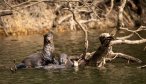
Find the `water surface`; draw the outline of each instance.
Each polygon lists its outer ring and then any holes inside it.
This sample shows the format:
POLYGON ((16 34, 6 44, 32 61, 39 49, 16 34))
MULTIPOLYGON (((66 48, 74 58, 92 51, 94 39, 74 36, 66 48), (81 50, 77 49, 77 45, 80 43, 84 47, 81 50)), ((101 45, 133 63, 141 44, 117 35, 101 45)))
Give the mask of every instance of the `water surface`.
MULTIPOLYGON (((128 65, 127 61, 119 59, 109 62, 105 67, 107 68, 99 70, 95 67, 88 66, 84 68, 79 68, 78 70, 73 68, 71 69, 65 69, 51 70, 31 69, 18 70, 15 74, 13 74, 9 71, 9 67, 11 67, 13 63, 12 59, 16 59, 17 64, 18 63, 24 58, 28 55, 30 54, 41 50, 43 45, 43 35, 31 35, 33 36, 28 36, 10 37, 0 38, 0 84, 146 84, 146 69, 139 69, 135 68, 140 65, 139 64, 131 62, 128 65)), ((55 49, 57 53, 61 53, 64 52, 70 55, 80 55, 83 51, 84 47, 84 39, 83 35, 84 34, 79 31, 77 32, 71 32, 55 33, 54 37, 55 49)), ((146 51, 143 51, 144 45, 144 44, 140 45, 123 45, 117 46, 113 49, 117 52, 124 52, 124 53, 132 55, 141 59, 142 59, 143 63, 146 63, 146 51)), ((97 32, 99 31, 95 30, 89 32, 89 50, 87 51, 95 51, 96 49, 99 45, 98 37, 100 33, 105 32, 103 31, 97 32)), ((108 32, 110 31, 105 31, 108 32)))

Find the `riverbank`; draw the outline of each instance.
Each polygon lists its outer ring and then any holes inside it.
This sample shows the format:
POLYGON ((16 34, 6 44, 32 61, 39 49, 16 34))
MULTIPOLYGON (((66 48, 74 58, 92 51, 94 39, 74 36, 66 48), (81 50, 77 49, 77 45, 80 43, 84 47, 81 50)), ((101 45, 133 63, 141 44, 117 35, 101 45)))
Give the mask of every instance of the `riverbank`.
MULTIPOLYGON (((14 8, 11 9, 13 13, 12 15, 2 16, 0 19, 0 35, 8 35, 12 36, 25 35, 31 35, 37 33, 43 33, 48 31, 49 30, 67 31, 70 30, 79 30, 81 29, 79 25, 80 24, 82 24, 82 28, 83 27, 87 28, 90 32, 90 29, 100 29, 117 28, 120 26, 119 23, 120 18, 119 15, 119 9, 118 9, 120 1, 117 1, 113 2, 113 8, 112 6, 112 2, 111 4, 109 0, 106 1, 102 0, 90 2, 90 0, 84 3, 89 6, 88 7, 84 6, 84 4, 80 2, 70 2, 70 6, 75 9, 71 12, 74 12, 74 18, 70 11, 65 9, 69 8, 66 2, 39 2, 30 2, 26 0, 21 1, 19 0, 13 0, 11 1, 7 1, 8 4, 7 6, 3 1, 0 2, 1 6, 0 5, 0 10, 6 10, 10 9, 9 5, 14 8), (75 21, 78 20, 79 24, 75 21), (93 5, 90 4, 92 3, 93 5)), ((131 28, 138 27, 146 23, 146 17, 145 19, 146 13, 145 8, 146 8, 145 4, 142 3, 146 1, 139 1, 139 2, 135 4, 135 0, 131 2, 127 2, 122 15, 123 20, 122 25, 123 23, 125 27, 131 28)))

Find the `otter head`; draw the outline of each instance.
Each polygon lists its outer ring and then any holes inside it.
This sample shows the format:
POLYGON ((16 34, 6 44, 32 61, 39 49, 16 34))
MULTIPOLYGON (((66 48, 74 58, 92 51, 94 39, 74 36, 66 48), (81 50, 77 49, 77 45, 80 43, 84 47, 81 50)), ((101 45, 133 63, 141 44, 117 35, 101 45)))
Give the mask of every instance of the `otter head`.
POLYGON ((53 42, 53 34, 54 33, 50 32, 44 35, 44 44, 54 43, 53 42))
POLYGON ((59 62, 60 66, 62 64, 66 66, 67 67, 72 67, 74 65, 72 61, 68 58, 67 54, 62 53, 60 56, 60 62, 59 60, 60 64, 59 62))
POLYGON ((62 53, 60 56, 60 61, 59 59, 60 64, 66 64, 66 63, 68 59, 68 58, 67 54, 62 53))
POLYGON ((100 43, 103 45, 104 44, 108 45, 110 42, 110 41, 114 39, 113 36, 112 36, 108 33, 102 33, 99 37, 100 43))

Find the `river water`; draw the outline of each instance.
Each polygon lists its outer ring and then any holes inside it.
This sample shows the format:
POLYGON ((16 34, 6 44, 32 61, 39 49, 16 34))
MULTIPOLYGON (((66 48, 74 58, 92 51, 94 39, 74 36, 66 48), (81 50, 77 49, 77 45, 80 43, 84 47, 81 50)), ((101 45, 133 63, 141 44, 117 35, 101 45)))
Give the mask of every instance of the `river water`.
MULTIPOLYGON (((132 63, 134 62, 132 62, 128 63, 127 61, 120 59, 113 60, 112 62, 107 63, 104 69, 100 69, 100 70, 95 67, 87 66, 83 68, 77 68, 79 69, 74 68, 70 69, 61 69, 51 70, 31 69, 27 69, 19 70, 15 73, 14 74, 10 72, 9 68, 13 65, 13 60, 15 59, 18 64, 23 58, 30 54, 41 50, 43 45, 43 35, 32 35, 30 36, 0 37, 0 84, 146 84, 146 69, 139 69, 135 68, 143 64, 132 63)), ((62 32, 56 32, 54 36, 55 50, 58 53, 66 53, 69 55, 80 55, 83 51, 84 47, 83 32, 82 34, 80 30, 75 32, 66 32, 60 33, 62 32)), ((142 59, 144 65, 146 62, 146 51, 143 50, 144 46, 144 44, 141 45, 119 45, 115 47, 114 46, 114 51, 118 52, 123 52, 125 53, 136 57, 142 59)), ((87 51, 95 51, 97 47, 98 48, 99 44, 98 37, 100 33, 105 32, 111 32, 109 31, 99 31, 95 30, 89 32, 89 50, 87 51)))

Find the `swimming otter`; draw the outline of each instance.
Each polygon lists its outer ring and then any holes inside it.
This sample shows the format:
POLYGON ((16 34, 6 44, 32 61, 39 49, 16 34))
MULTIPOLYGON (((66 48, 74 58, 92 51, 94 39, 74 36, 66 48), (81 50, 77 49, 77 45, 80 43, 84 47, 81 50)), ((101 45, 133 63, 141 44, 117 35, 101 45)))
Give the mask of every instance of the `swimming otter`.
POLYGON ((62 53, 61 53, 59 57, 58 63, 60 64, 50 64, 42 67, 42 68, 47 70, 50 69, 59 69, 66 68, 70 68, 74 66, 74 64, 67 55, 68 54, 62 53))
MULTIPOLYGON (((16 65, 15 67, 16 69, 25 68, 39 68, 49 64, 55 64, 58 62, 54 59, 53 54, 55 48, 54 47, 53 38, 53 34, 50 32, 44 35, 44 41, 43 50, 40 52, 32 54, 25 58, 21 63, 16 65)), ((12 67, 11 70, 13 70, 12 67)))
POLYGON ((72 67, 74 64, 73 63, 67 55, 68 54, 63 53, 61 54, 60 55, 60 59, 59 64, 61 65, 65 65, 67 67, 72 67))

